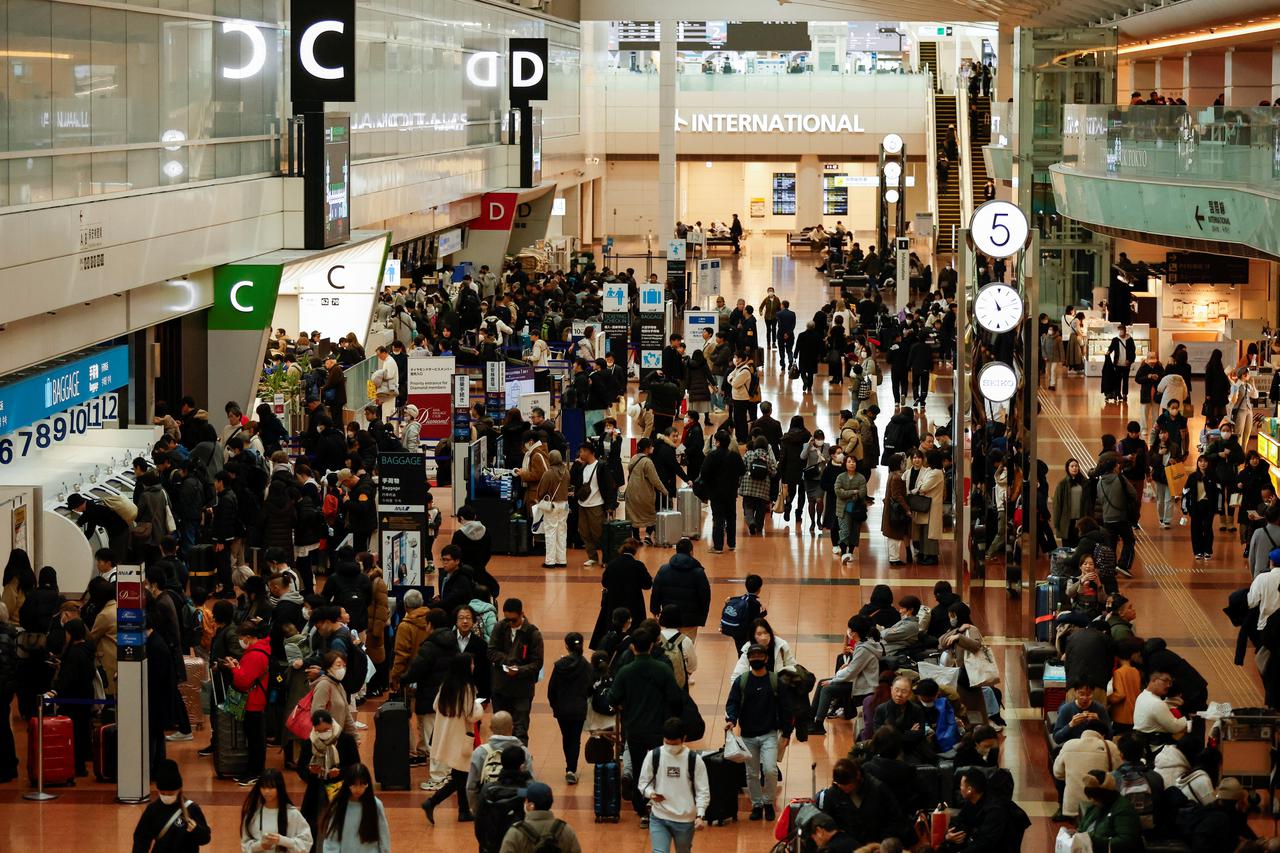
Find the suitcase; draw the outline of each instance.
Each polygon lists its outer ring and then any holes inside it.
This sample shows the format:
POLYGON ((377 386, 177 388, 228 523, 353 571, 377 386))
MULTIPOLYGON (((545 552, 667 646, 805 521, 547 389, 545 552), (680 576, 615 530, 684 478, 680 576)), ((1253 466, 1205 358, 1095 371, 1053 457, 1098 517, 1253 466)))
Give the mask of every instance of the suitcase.
POLYGON ((602 562, 607 565, 612 560, 617 557, 623 544, 631 537, 631 525, 625 520, 619 519, 615 520, 611 519, 604 521, 601 546, 602 562))
POLYGON ((739 793, 746 785, 746 765, 725 760, 722 749, 704 752, 701 755, 707 774, 710 798, 703 817, 707 823, 721 825, 737 819, 739 793))
POLYGON ((203 658, 193 655, 184 655, 184 662, 186 673, 186 680, 178 685, 179 691, 191 725, 193 730, 203 730, 205 716, 201 699, 202 685, 209 681, 207 664, 203 658))
POLYGON ((521 516, 513 516, 510 520, 509 554, 514 555, 528 555, 531 551, 531 534, 529 521, 521 516))
POLYGON ((669 508, 657 511, 654 538, 654 543, 660 546, 673 547, 682 536, 683 524, 682 516, 679 510, 669 508))
POLYGON ((115 782, 117 778, 118 738, 118 728, 116 724, 106 724, 95 728, 93 735, 93 763, 95 779, 100 782, 115 782))
POLYGON ((187 554, 189 581, 191 587, 202 586, 208 594, 214 592, 214 582, 216 575, 216 566, 212 544, 205 543, 196 545, 189 549, 187 554))
POLYGON ((594 765, 594 783, 593 802, 595 822, 619 822, 621 813, 621 773, 620 766, 616 761, 594 765))
POLYGON ((1035 640, 1042 642, 1051 642, 1053 638, 1055 617, 1065 599, 1066 578, 1050 576, 1047 580, 1037 583, 1036 587, 1035 640))
POLYGON ((375 736, 373 762, 374 776, 382 790, 410 790, 409 712, 405 702, 397 698, 384 701, 374 715, 375 736))
POLYGON ((248 742, 243 723, 226 713, 217 713, 214 717, 216 721, 216 734, 214 754, 214 766, 216 778, 243 777, 249 770, 248 742))
POLYGON ((702 503, 693 492, 691 488, 686 487, 678 490, 677 495, 677 506, 682 518, 682 535, 692 539, 699 539, 702 523, 702 503))
POLYGON ((64 716, 44 716, 43 721, 43 752, 38 752, 37 717, 29 720, 28 737, 28 765, 29 778, 32 785, 38 784, 38 755, 43 759, 44 781, 45 786, 73 784, 75 778, 74 731, 72 719, 64 716))

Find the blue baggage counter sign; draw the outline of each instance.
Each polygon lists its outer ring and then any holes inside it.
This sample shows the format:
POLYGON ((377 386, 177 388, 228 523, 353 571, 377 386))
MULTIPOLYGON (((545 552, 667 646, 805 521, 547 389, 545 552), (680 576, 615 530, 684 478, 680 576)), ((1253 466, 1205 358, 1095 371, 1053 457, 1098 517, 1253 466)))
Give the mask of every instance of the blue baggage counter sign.
POLYGON ((127 386, 130 378, 128 345, 121 345, 79 355, 64 363, 32 374, 0 386, 0 436, 12 433, 104 394, 127 386))

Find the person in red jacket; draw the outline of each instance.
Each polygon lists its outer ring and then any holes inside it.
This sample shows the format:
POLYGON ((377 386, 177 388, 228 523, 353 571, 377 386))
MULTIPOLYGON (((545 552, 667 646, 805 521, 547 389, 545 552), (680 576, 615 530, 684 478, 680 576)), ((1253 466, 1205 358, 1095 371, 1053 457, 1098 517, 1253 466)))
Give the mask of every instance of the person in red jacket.
POLYGON ((270 644, 265 624, 255 621, 241 623, 237 636, 243 652, 239 662, 229 657, 222 662, 231 671, 234 689, 246 694, 244 717, 244 730, 247 742, 248 768, 244 776, 236 780, 241 787, 252 787, 265 767, 266 737, 264 713, 267 702, 267 692, 270 657, 270 644))

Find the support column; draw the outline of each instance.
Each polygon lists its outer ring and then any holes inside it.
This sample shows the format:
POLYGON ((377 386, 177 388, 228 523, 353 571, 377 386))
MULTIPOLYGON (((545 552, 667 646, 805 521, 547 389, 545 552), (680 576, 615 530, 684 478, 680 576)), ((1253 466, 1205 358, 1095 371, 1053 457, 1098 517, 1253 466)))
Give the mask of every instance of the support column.
POLYGON ((1183 74, 1183 57, 1161 57, 1155 61, 1154 89, 1167 98, 1173 98, 1184 97, 1183 91, 1185 82, 1183 74))
POLYGON ((823 202, 822 167, 817 155, 802 155, 799 159, 797 167, 796 192, 796 227, 799 229, 823 222, 823 202))
POLYGON ((1258 106, 1260 102, 1270 103, 1272 52, 1234 48, 1227 49, 1224 59, 1224 85, 1225 105, 1242 108, 1258 106))
POLYGON ((1136 90, 1142 92, 1144 99, 1149 96, 1150 92, 1156 88, 1156 63, 1150 60, 1132 62, 1132 87, 1131 91, 1136 90))
POLYGON ((993 93, 993 101, 1007 101, 1013 94, 1014 25, 1001 21, 998 26, 995 89, 993 93))
POLYGON ((657 213, 658 247, 665 246, 667 240, 673 237, 676 220, 676 95, 677 91, 676 66, 677 22, 673 20, 660 21, 659 65, 658 138, 658 209, 657 213))
POLYGON ((1272 45, 1271 60, 1270 85, 1270 95, 1273 102, 1277 99, 1280 99, 1280 41, 1272 45))
POLYGON ((1186 98, 1189 106, 1210 106, 1218 96, 1224 92, 1225 76, 1225 53, 1191 53, 1188 58, 1186 79, 1188 94, 1186 98))

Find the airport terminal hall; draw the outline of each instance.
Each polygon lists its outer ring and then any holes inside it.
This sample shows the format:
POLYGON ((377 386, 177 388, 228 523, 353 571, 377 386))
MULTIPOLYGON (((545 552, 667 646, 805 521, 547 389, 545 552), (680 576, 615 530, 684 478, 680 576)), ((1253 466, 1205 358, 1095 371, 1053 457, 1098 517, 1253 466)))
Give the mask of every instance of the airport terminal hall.
POLYGON ((1280 0, 0 0, 0 852, 81 853, 1280 853, 1280 0))

